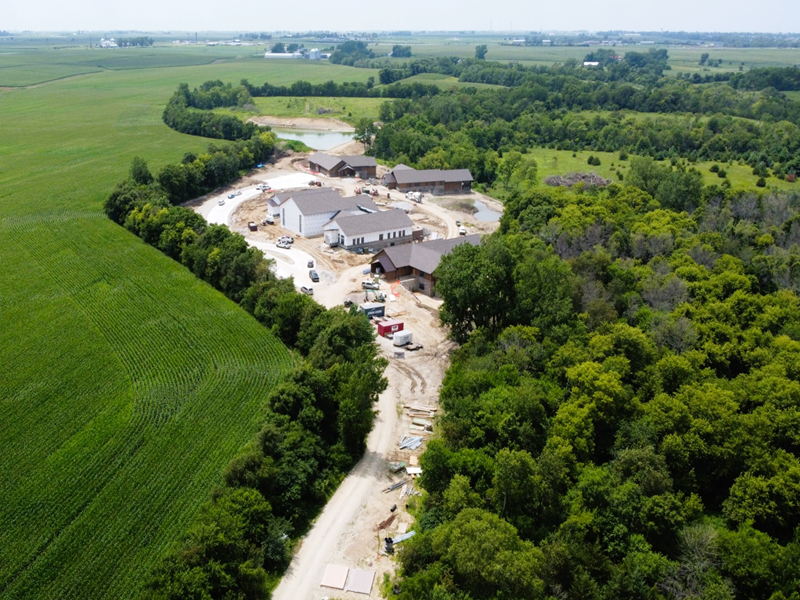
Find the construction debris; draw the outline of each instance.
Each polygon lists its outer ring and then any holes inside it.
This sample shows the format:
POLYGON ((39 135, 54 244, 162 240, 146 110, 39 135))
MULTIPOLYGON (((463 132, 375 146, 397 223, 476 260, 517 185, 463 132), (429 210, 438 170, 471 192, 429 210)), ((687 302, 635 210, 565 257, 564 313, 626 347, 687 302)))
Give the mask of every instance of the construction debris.
POLYGON ((423 439, 421 436, 405 436, 400 440, 399 448, 402 449, 415 450, 421 446, 423 439))
POLYGON ((406 466, 406 472, 410 475, 418 475, 422 473, 422 468, 418 467, 412 467, 408 466, 407 468, 406 466))
POLYGON ((390 462, 388 465, 389 472, 396 473, 400 471, 405 467, 406 467, 406 463, 401 461, 396 461, 398 462, 390 462))
POLYGON ((384 493, 387 493, 401 487, 402 486, 408 482, 407 478, 385 489, 381 491, 384 493))
POLYGON ((375 531, 379 531, 387 529, 388 526, 392 524, 392 523, 396 517, 396 514, 391 514, 388 518, 383 521, 376 526, 375 531))

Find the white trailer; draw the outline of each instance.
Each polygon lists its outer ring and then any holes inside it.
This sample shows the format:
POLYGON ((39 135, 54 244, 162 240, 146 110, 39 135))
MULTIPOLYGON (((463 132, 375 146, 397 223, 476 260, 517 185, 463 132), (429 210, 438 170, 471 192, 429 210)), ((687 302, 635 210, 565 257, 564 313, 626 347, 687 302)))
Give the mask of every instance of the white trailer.
POLYGON ((393 336, 393 346, 403 346, 411 343, 413 338, 413 332, 406 330, 402 330, 394 333, 393 336))

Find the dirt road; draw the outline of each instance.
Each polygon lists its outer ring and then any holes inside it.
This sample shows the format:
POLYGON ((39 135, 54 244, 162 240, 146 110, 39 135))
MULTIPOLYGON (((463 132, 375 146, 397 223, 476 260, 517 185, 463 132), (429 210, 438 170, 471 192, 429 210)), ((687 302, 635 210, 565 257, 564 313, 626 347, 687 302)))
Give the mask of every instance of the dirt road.
POLYGON ((406 352, 403 359, 393 358, 395 349, 390 340, 378 337, 377 341, 384 356, 391 357, 386 373, 389 385, 380 398, 375 426, 368 439, 366 454, 342 483, 296 551, 289 569, 273 593, 273 600, 319 600, 325 597, 355 600, 366 596, 321 587, 320 583, 327 564, 374 570, 376 574, 370 598, 380 598, 380 584, 385 573, 394 574, 396 562, 380 553, 383 537, 394 535, 400 526, 408 527, 413 522, 405 507, 409 499, 399 499, 400 488, 388 494, 381 491, 404 478, 403 474, 391 475, 387 468, 388 461, 401 460, 411 464, 419 458, 425 446, 413 451, 402 451, 397 448, 400 437, 409 434, 410 417, 403 413, 403 404, 409 403, 436 406, 439 388, 448 362, 448 352, 453 345, 446 340, 431 311, 418 304, 409 294, 386 306, 414 332, 415 341, 422 341, 426 349, 417 353, 406 352), (385 532, 376 532, 376 525, 392 514, 398 516, 385 532), (398 505, 394 514, 390 510, 392 505, 398 505))

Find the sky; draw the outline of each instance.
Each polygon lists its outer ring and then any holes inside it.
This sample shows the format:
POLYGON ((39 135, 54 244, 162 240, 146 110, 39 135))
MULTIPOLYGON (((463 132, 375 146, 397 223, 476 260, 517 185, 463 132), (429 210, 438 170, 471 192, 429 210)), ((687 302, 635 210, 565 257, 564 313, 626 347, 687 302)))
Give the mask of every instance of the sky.
POLYGON ((197 0, 177 2, 170 0, 142 0, 118 2, 106 0, 7 0, 0 14, 0 30, 75 31, 139 30, 144 31, 293 31, 316 30, 345 31, 421 30, 568 31, 584 30, 679 31, 726 31, 788 32, 800 30, 797 17, 800 0, 616 0, 612 1, 584 0, 379 0, 339 2, 328 0, 300 0, 279 2, 275 0, 239 0, 231 3, 214 0, 197 0))

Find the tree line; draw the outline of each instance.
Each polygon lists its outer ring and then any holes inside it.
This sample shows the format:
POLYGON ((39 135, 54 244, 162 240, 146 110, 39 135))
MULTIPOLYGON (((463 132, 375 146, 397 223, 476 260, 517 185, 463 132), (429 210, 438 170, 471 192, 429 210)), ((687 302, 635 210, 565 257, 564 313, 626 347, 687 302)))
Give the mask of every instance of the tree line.
POLYGON ((119 38, 116 42, 119 47, 148 47, 153 45, 154 41, 152 38, 145 36, 139 36, 141 37, 123 38, 119 38))
POLYGON ((191 91, 186 83, 181 84, 168 102, 161 118, 167 126, 181 133, 217 139, 242 141, 256 138, 263 129, 234 115, 213 112, 214 108, 231 107, 245 107, 252 104, 252 97, 287 96, 398 98, 417 98, 436 95, 440 91, 437 86, 418 83, 408 84, 398 84, 376 88, 373 81, 336 83, 332 81, 321 84, 298 81, 289 86, 274 86, 266 82, 261 86, 254 86, 245 79, 237 86, 217 80, 208 81, 191 91))
MULTIPOLYGON (((478 182, 490 184, 495 180, 497 160, 508 150, 523 152, 532 147, 547 147, 563 150, 616 151, 653 157, 659 160, 684 158, 690 161, 744 161, 765 178, 769 168, 775 176, 782 177, 800 170, 796 155, 800 149, 800 128, 795 123, 778 119, 796 107, 785 103, 778 93, 758 92, 758 111, 763 120, 738 118, 735 113, 747 113, 753 99, 740 97, 742 93, 727 86, 717 86, 683 96, 677 91, 622 84, 613 91, 605 87, 595 93, 585 92, 566 81, 560 92, 550 92, 543 87, 520 87, 509 90, 448 90, 412 102, 401 99, 381 105, 379 114, 382 124, 369 151, 372 155, 394 163, 402 163, 421 168, 469 168, 478 182), (620 108, 648 113, 673 112, 676 107, 691 108, 690 112, 710 114, 708 119, 689 114, 648 115, 620 112, 620 108), (581 110, 604 111, 600 114, 581 114, 581 110), (688 107, 684 104, 690 100, 697 102, 688 107)), ((700 90, 685 83, 676 83, 680 87, 700 90)))
POLYGON ((182 133, 217 139, 234 140, 247 140, 258 136, 259 127, 253 123, 243 121, 235 116, 210 112, 214 108, 236 106, 242 106, 252 101, 247 89, 243 86, 234 87, 229 84, 225 85, 220 81, 207 81, 198 89, 190 90, 187 84, 181 84, 168 102, 162 116, 163 121, 169 127, 182 133))
POLYGON ((154 178, 143 159, 136 158, 129 175, 108 198, 103 209, 110 218, 184 266, 244 308, 298 354, 297 368, 265 398, 260 432, 225 468, 222 487, 216 489, 184 536, 174 544, 154 572, 145 592, 146 598, 166 600, 241 598, 251 600, 269 599, 269 582, 280 576, 290 561, 292 543, 302 534, 349 469, 361 457, 374 417, 373 404, 387 385, 382 375, 386 361, 378 356, 371 324, 361 312, 339 308, 327 310, 308 297, 295 291, 292 279, 277 279, 261 251, 249 246, 243 237, 224 226, 208 224, 202 216, 185 207, 175 206, 169 190, 160 184, 170 164, 154 178))
POLYGON ((254 97, 288 96, 293 97, 354 97, 377 98, 417 98, 436 95, 439 91, 438 86, 419 83, 401 84, 379 87, 374 86, 374 78, 369 78, 367 82, 349 82, 337 83, 332 80, 321 84, 313 84, 300 80, 288 86, 276 86, 266 82, 260 86, 250 84, 245 78, 240 84, 254 97))
POLYGON ((424 495, 417 509, 417 533, 400 551, 399 599, 463 600, 480 599, 670 600, 705 599, 774 600, 796 598, 800 584, 800 444, 796 424, 800 418, 800 267, 800 195, 706 190, 693 213, 671 210, 634 184, 603 188, 533 188, 507 201, 499 232, 484 238, 480 246, 461 245, 445 256, 435 274, 443 300, 442 318, 460 343, 442 385, 438 439, 431 442, 421 460, 424 495))

